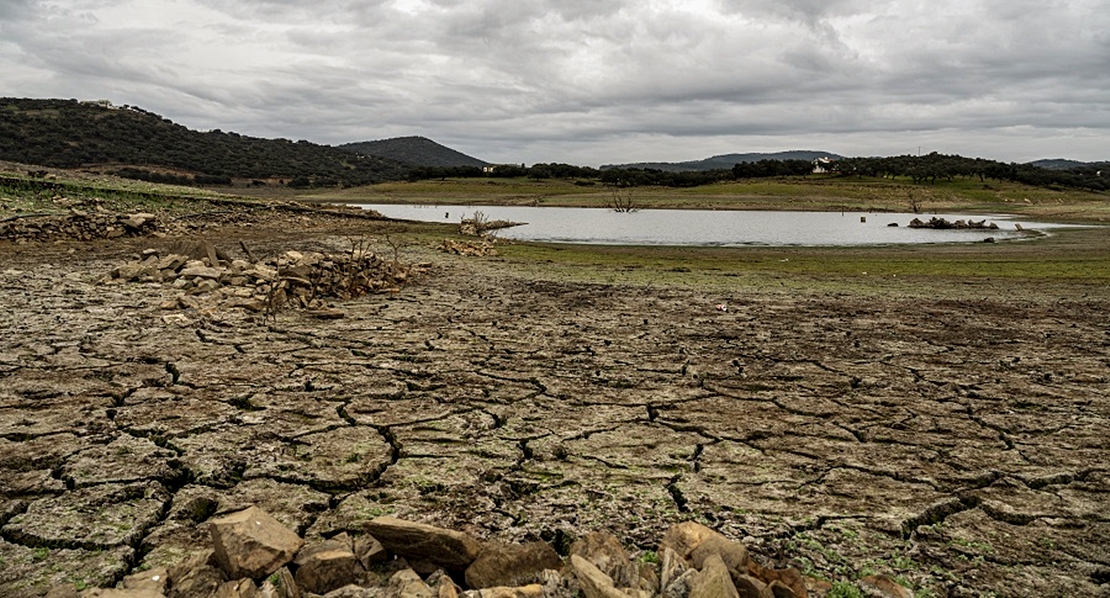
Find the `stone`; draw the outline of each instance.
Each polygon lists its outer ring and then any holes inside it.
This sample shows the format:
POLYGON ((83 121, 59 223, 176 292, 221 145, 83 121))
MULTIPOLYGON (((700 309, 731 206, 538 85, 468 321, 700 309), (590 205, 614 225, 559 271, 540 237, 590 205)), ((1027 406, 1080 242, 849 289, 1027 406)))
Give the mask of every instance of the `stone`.
POLYGON ((213 598, 255 598, 258 594, 258 589, 253 580, 249 579, 240 579, 222 583, 214 593, 213 598))
POLYGON ((570 567, 579 583, 585 598, 628 598, 628 595, 616 588, 612 579, 590 561, 577 554, 572 554, 570 558, 570 567))
POLYGON ((283 567, 275 573, 270 575, 263 583, 260 589, 260 594, 265 598, 302 598, 302 592, 297 584, 293 575, 287 567, 283 567))
POLYGON ((125 589, 144 590, 151 591, 159 595, 164 594, 167 588, 168 574, 168 570, 162 567, 158 567, 127 576, 123 579, 122 584, 125 589))
POLYGON ((914 594, 911 590, 899 584, 887 576, 883 575, 874 575, 861 578, 856 582, 865 595, 874 598, 913 598, 914 594))
POLYGON ((661 562, 660 583, 660 590, 664 592, 669 585, 675 580, 683 576, 689 569, 685 559, 669 547, 663 547, 660 549, 659 554, 661 562))
POLYGON ((259 508, 253 506, 246 509, 214 520, 209 524, 217 561, 222 569, 232 578, 246 577, 255 578, 265 577, 290 562, 305 542, 297 535, 259 508))
POLYGON ((80 593, 80 598, 164 598, 164 594, 153 590, 143 589, 128 589, 106 588, 91 588, 80 593))
POLYGON ((772 592, 767 584, 754 577, 744 574, 733 576, 733 583, 737 591, 740 598, 773 598, 772 592))
POLYGON ((639 571, 637 566, 632 563, 626 551, 617 538, 613 534, 602 532, 591 532, 582 537, 570 546, 569 554, 584 557, 613 580, 614 584, 619 587, 638 588, 639 571))
POLYGON ((549 569, 560 569, 563 565, 562 560, 552 547, 544 542, 531 542, 533 543, 514 545, 488 544, 485 548, 465 571, 465 580, 469 589, 478 589, 502 586, 522 586, 539 580, 540 572, 549 569))
POLYGON ((463 571, 478 557, 483 545, 470 535, 429 525, 404 520, 390 516, 376 517, 365 525, 365 530, 380 542, 388 551, 411 560, 427 561, 450 571, 463 571))
POLYGON ((298 587, 304 591, 321 594, 358 582, 363 570, 351 547, 350 538, 344 533, 334 538, 315 544, 304 547, 296 556, 294 563, 297 567, 295 578, 298 587))
POLYGON ((189 266, 181 270, 178 274, 180 277, 193 278, 199 277, 199 278, 215 280, 219 279, 223 272, 217 268, 200 265, 198 266, 189 266))
POLYGON ((693 578, 690 590, 689 598, 740 598, 737 589, 733 584, 729 570, 724 561, 719 554, 714 553, 706 557, 703 568, 699 574, 693 578))
POLYGON ((170 590, 167 594, 168 598, 189 598, 195 596, 211 596, 226 579, 224 572, 209 563, 210 554, 197 554, 177 564, 169 569, 170 590))
POLYGON ((396 573, 391 577, 389 582, 390 594, 398 598, 435 598, 435 595, 432 590, 419 576, 416 572, 410 569, 404 569, 396 573))
POLYGON ((699 569, 710 554, 719 554, 730 570, 742 573, 746 571, 748 559, 746 546, 730 540, 718 532, 697 522, 687 521, 670 527, 665 533, 660 545, 660 552, 665 548, 670 548, 683 558, 688 559, 699 569))
POLYGON ((388 560, 389 556, 388 552, 377 539, 370 535, 363 535, 354 538, 352 544, 353 551, 364 569, 369 570, 374 566, 382 563, 388 560))
POLYGON ((777 570, 769 568, 762 568, 758 577, 771 586, 774 586, 776 582, 785 587, 790 589, 794 594, 800 598, 805 598, 808 594, 804 577, 797 569, 791 568, 777 570))
POLYGON ((809 594, 805 593, 799 594, 781 581, 775 580, 769 584, 767 589, 770 590, 771 596, 774 598, 804 598, 809 594))

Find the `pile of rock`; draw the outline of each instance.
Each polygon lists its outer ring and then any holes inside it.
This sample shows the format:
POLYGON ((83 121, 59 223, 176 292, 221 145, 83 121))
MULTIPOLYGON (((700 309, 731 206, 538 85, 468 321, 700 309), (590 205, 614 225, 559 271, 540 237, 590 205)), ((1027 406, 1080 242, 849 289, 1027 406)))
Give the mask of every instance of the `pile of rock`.
POLYGON ((408 265, 396 260, 386 260, 373 253, 361 250, 332 254, 291 251, 267 260, 232 259, 206 242, 202 251, 179 253, 145 249, 138 259, 115 268, 100 280, 102 284, 139 282, 168 284, 182 292, 177 298, 162 305, 164 309, 199 309, 203 304, 245 309, 252 312, 273 311, 289 306, 329 313, 326 309, 326 299, 346 300, 369 294, 398 291, 413 275, 427 271, 427 264, 408 265))
POLYGON ((145 213, 120 214, 108 212, 89 212, 75 209, 64 215, 33 215, 14 217, 0 223, 0 238, 22 243, 33 241, 49 241, 59 239, 69 239, 85 241, 96 239, 110 239, 122 237, 144 236, 165 231, 166 227, 155 214, 145 213))
POLYGON ((440 250, 446 253, 464 256, 494 256, 498 255, 497 251, 493 244, 489 241, 474 242, 458 241, 450 239, 444 239, 441 244, 440 250))
POLYGON ((970 220, 964 220, 948 221, 947 219, 938 217, 933 217, 928 221, 923 221, 919 218, 915 218, 908 224, 909 228, 944 229, 984 229, 995 230, 999 228, 997 224, 993 222, 987 223, 986 219, 978 221, 970 220))
MULTIPOLYGON (((685 522, 668 528, 652 558, 632 559, 613 534, 593 532, 571 544, 566 560, 544 542, 513 545, 483 543, 467 534, 390 517, 377 517, 362 529, 309 543, 255 506, 210 521, 212 552, 195 556, 169 569, 150 570, 126 577, 116 589, 78 592, 71 584, 52 588, 48 598, 92 597, 143 598, 167 597, 290 598, 321 596, 328 598, 388 597, 393 598, 642 598, 788 598, 826 595, 834 586, 791 569, 764 568, 748 555, 746 547, 699 523, 685 522)), ((913 593, 884 576, 861 579, 859 587, 874 596, 903 598, 913 593)))

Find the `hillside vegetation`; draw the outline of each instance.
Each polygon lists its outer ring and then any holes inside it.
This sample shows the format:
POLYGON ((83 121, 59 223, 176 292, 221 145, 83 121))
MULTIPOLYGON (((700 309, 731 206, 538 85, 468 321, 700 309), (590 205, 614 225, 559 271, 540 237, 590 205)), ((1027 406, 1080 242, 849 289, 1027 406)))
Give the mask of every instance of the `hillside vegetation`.
POLYGON ((408 168, 396 162, 373 156, 360 156, 335 148, 302 141, 257 138, 215 130, 208 132, 194 131, 136 107, 114 107, 71 100, 51 100, 0 98, 0 159, 27 164, 61 168, 99 168, 133 178, 172 183, 228 184, 232 178, 291 183, 296 186, 358 185, 405 178, 408 168))
POLYGON ((487 162, 467 155, 442 145, 424 137, 410 136, 380 140, 345 144, 336 147, 353 153, 381 157, 417 167, 478 167, 487 166, 487 162))

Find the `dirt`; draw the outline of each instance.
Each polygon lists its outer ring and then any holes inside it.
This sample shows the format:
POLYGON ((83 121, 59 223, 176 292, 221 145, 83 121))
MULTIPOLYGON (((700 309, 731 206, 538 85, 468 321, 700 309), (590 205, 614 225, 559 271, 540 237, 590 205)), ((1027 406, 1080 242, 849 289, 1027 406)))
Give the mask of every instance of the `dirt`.
MULTIPOLYGON (((364 522, 386 512, 506 541, 545 540, 559 546, 587 531, 606 529, 647 551, 669 524, 693 518, 748 544, 756 558, 837 581, 885 572, 928 596, 1110 595, 1110 384, 1110 289, 986 281, 940 293, 789 292, 770 289, 586 283, 492 257, 461 257, 415 246, 404 249, 411 260, 432 261, 431 272, 401 291, 340 303, 344 318, 321 320, 294 309, 272 316, 235 310, 163 310, 159 306, 181 293, 165 284, 96 284, 107 271, 167 238, 0 246, 0 596, 40 596, 55 582, 108 585, 135 570, 171 564, 207 546, 206 519, 254 503, 310 538, 360 530, 364 522)), ((274 220, 205 232, 230 250, 244 237, 258 255, 296 249, 341 249, 354 229, 335 230, 334 221, 304 219, 296 227, 274 220)))

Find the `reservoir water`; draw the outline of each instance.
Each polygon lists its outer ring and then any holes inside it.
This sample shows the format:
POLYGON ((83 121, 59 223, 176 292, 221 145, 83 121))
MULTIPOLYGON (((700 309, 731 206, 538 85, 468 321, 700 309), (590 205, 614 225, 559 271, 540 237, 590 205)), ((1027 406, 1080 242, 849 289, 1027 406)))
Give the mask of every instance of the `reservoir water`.
POLYGON ((495 236, 508 239, 548 242, 624 245, 763 246, 834 246, 981 242, 991 237, 997 241, 1027 237, 1030 231, 1047 232, 1072 225, 1039 222, 1003 215, 984 216, 980 215, 891 213, 708 210, 665 210, 647 209, 625 214, 604 208, 449 205, 357 204, 361 208, 375 210, 390 218, 434 222, 458 222, 479 213, 487 220, 507 220, 523 224, 494 231, 495 236), (997 224, 998 229, 912 229, 907 226, 915 217, 927 221, 934 216, 950 220, 984 220, 997 224))

